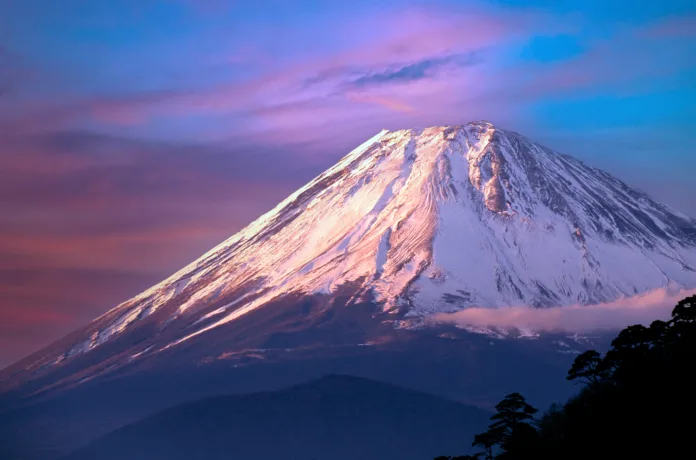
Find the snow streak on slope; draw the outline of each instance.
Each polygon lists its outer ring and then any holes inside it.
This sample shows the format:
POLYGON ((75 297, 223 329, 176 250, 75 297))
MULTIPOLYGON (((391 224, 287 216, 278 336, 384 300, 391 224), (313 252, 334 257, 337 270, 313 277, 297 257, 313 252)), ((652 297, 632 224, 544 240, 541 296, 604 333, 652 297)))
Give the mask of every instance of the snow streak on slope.
POLYGON ((466 125, 379 133, 256 221, 168 279, 96 320, 70 349, 49 357, 55 362, 89 350, 126 331, 167 303, 182 299, 163 327, 178 318, 189 317, 191 326, 166 348, 232 321, 285 294, 332 294, 342 283, 358 283, 357 293, 370 296, 387 311, 417 318, 472 307, 496 307, 516 305, 543 307, 605 302, 667 286, 696 287, 696 228, 694 221, 658 203, 607 174, 534 143, 516 133, 497 129, 485 121, 466 125), (213 300, 230 298, 226 305, 209 308, 213 300), (237 296, 240 285, 248 287, 237 296))

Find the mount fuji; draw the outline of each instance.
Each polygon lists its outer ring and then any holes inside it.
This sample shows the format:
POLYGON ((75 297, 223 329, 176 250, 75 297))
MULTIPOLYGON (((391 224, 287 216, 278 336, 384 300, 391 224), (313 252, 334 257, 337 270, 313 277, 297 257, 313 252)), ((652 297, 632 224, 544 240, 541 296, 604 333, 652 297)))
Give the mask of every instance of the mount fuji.
MULTIPOLYGON (((562 381, 569 357, 545 340, 510 340, 493 343, 476 328, 441 324, 432 319, 472 307, 526 306, 540 308, 599 304, 656 290, 696 288, 696 222, 604 172, 535 143, 521 135, 482 121, 464 125, 380 132, 247 227, 162 282, 108 312, 76 332, 0 372, 0 397, 19 415, 27 403, 55 409, 66 401, 108 394, 123 410, 110 425, 92 431, 99 434, 171 403, 222 391, 268 389, 330 371, 378 377, 468 402, 491 402, 508 380, 541 396, 540 376, 558 372, 562 381)), ((581 349, 588 344, 576 336, 552 341, 581 349)), ((514 339, 539 338, 538 332, 519 329, 514 339)))

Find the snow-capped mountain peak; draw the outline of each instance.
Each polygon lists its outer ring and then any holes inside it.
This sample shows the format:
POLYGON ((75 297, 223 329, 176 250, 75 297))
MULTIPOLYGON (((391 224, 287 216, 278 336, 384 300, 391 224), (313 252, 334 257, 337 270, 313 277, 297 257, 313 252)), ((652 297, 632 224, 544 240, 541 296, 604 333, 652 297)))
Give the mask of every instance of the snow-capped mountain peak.
POLYGON ((519 134, 494 127, 491 123, 480 121, 464 125, 380 132, 244 229, 159 284, 101 316, 60 347, 49 348, 35 358, 32 368, 56 364, 94 349, 138 327, 150 318, 162 338, 151 338, 132 350, 132 359, 141 359, 229 324, 273 301, 291 296, 332 295, 343 286, 349 286, 354 299, 371 299, 385 311, 404 318, 420 318, 474 306, 493 308, 512 305, 555 306, 603 302, 664 286, 696 287, 696 226, 693 220, 654 201, 606 173, 534 143, 519 134))

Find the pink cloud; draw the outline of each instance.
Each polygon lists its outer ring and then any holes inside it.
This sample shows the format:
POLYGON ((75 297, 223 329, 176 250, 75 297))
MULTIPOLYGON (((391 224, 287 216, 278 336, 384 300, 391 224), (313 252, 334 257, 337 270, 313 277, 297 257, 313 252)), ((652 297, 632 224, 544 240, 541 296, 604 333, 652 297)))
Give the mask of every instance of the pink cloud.
MULTIPOLYGON (((171 91, 127 95, 106 98, 98 96, 72 100, 67 104, 56 101, 44 104, 44 108, 23 110, 26 114, 10 127, 10 131, 24 130, 33 131, 45 125, 78 123, 84 121, 97 121, 102 123, 130 126, 144 124, 155 118, 195 115, 216 115, 250 111, 271 101, 281 104, 289 98, 300 96, 305 99, 325 96, 337 91, 349 78, 341 69, 355 69, 359 72, 381 72, 393 65, 405 65, 451 54, 493 47, 530 33, 542 22, 537 14, 511 14, 505 11, 475 10, 470 8, 441 11, 422 9, 407 9, 385 15, 371 15, 343 21, 328 33, 325 41, 341 44, 340 50, 311 57, 295 64, 285 65, 265 60, 255 61, 260 76, 244 81, 231 82, 206 89, 171 91), (323 84, 306 86, 306 81, 317 75, 334 75, 323 84), (369 30, 370 41, 361 40, 355 30, 369 30)), ((393 103, 396 98, 375 94, 358 96, 352 95, 353 100, 361 99, 371 104, 377 103, 403 112, 408 103, 393 103)), ((252 47, 239 49, 233 59, 246 59, 257 55, 252 47)), ((543 29, 555 29, 558 22, 548 21, 543 29)))
MULTIPOLYGON (((157 118, 230 115, 238 116, 237 129, 249 127, 256 132, 278 130, 283 133, 309 125, 322 126, 329 122, 363 124, 363 117, 383 125, 389 110, 395 116, 390 119, 410 125, 466 122, 468 118, 490 117, 491 107, 498 107, 507 115, 536 99, 582 89, 595 89, 609 85, 622 91, 634 90, 623 83, 668 75, 685 64, 677 46, 653 54, 661 56, 658 62, 646 59, 634 42, 640 39, 647 47, 656 46, 648 36, 660 31, 689 30, 691 19, 677 19, 640 29, 624 29, 608 40, 593 43, 585 54, 561 63, 523 63, 505 67, 505 57, 495 54, 497 48, 532 36, 575 31, 575 20, 554 20, 537 12, 479 9, 469 9, 407 9, 387 15, 370 15, 344 21, 327 33, 326 41, 341 44, 337 51, 311 54, 303 61, 289 65, 280 60, 255 60, 255 77, 242 81, 229 82, 205 89, 166 91, 109 98, 95 97, 72 101, 68 104, 55 103, 43 109, 32 109, 6 128, 9 132, 34 131, 50 126, 65 127, 87 121, 125 126, 144 125, 157 118), (477 66, 444 66, 426 77, 402 81, 390 80, 370 87, 358 88, 354 84, 360 77, 388 73, 400 68, 469 52, 484 49, 485 61, 477 66), (301 102, 323 100, 321 104, 306 104, 301 102), (363 38, 356 30, 368 31, 363 38)), ((257 55, 256 47, 241 47, 234 59, 246 60, 257 55)))
POLYGON ((440 314, 434 320, 439 322, 484 327, 513 328, 524 328, 537 331, 554 332, 576 332, 580 333, 604 330, 619 330, 629 325, 638 324, 649 325, 652 321, 668 319, 677 302, 686 297, 696 294, 696 289, 684 290, 675 293, 661 288, 637 296, 627 297, 611 302, 594 305, 577 305, 548 308, 537 308, 522 306, 495 308, 471 308, 450 314, 440 314))
POLYGON ((335 32, 336 36, 349 35, 359 25, 377 36, 368 44, 355 43, 332 55, 316 56, 298 64, 266 67, 259 77, 195 92, 172 92, 87 102, 88 111, 103 122, 129 125, 145 123, 156 117, 174 117, 195 114, 209 115, 236 114, 241 116, 236 127, 249 133, 271 133, 258 138, 259 142, 282 140, 289 142, 308 142, 330 123, 365 125, 368 119, 373 125, 396 127, 460 123, 476 118, 497 118, 501 124, 500 114, 509 117, 540 97, 554 96, 578 90, 594 90, 608 87, 625 92, 635 91, 642 80, 673 74, 685 62, 678 47, 671 47, 660 55, 660 63, 648 60, 636 50, 635 41, 640 39, 648 47, 657 45, 633 28, 620 29, 610 40, 593 42, 586 52, 570 60, 554 63, 529 63, 503 67, 494 52, 481 64, 468 66, 444 66, 425 78, 396 80, 368 87, 351 85, 362 76, 391 72, 395 69, 477 49, 490 49, 523 36, 556 32, 555 28, 532 30, 540 20, 538 14, 523 15, 519 18, 510 15, 476 11, 463 14, 456 11, 449 15, 411 10, 378 25, 375 18, 364 18, 348 22, 335 32))

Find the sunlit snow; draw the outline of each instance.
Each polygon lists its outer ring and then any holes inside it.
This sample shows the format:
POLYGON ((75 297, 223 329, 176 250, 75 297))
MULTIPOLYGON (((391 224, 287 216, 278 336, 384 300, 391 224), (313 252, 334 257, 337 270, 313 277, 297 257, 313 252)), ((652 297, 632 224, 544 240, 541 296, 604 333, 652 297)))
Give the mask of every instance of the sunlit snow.
MULTIPOLYGON (((84 353, 118 335, 168 302, 181 298, 173 317, 192 315, 187 333, 149 353, 171 347, 228 323, 286 294, 331 294, 339 285, 360 280, 362 291, 369 292, 385 311, 397 311, 407 304, 409 319, 474 307, 496 307, 522 305, 542 307, 600 303, 672 285, 696 288, 696 232, 694 222, 613 178, 574 159, 537 145, 518 134, 496 128, 486 121, 460 126, 380 132, 257 220, 163 282, 105 314, 93 324, 93 335, 74 344, 69 353, 84 353), (229 303, 212 311, 204 309, 213 300, 226 295, 229 303), (239 286, 255 285, 255 290, 230 297, 239 286)), ((533 339, 535 332, 523 329, 521 336, 533 339)), ((483 332, 499 338, 505 335, 493 330, 483 332)))

